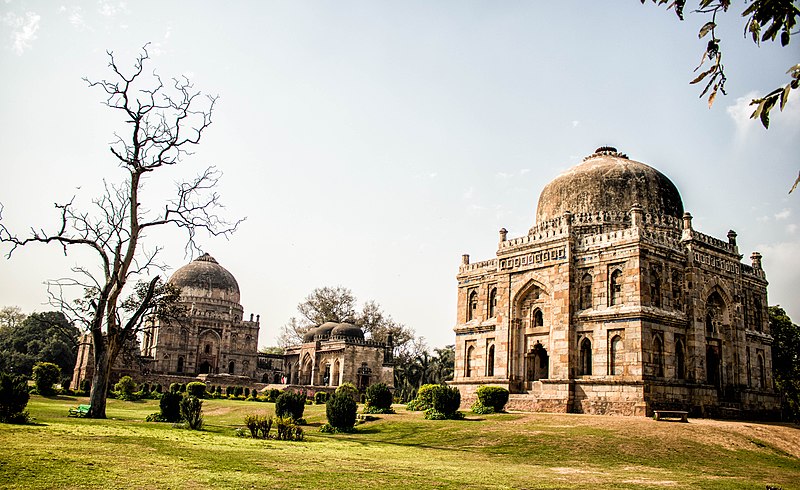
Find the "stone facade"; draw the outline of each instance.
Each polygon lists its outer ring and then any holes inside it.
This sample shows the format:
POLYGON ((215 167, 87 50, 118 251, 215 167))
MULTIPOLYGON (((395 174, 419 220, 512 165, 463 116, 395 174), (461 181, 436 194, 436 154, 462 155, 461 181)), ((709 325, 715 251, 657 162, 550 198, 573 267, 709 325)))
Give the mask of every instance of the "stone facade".
POLYGON ((663 174, 610 148, 602 148, 546 186, 537 208, 537 222, 524 237, 510 239, 502 228, 496 258, 472 264, 466 254, 459 269, 455 373, 453 384, 461 389, 463 404, 470 404, 478 387, 487 384, 504 386, 512 392, 508 407, 530 410, 603 414, 647 415, 660 408, 686 409, 697 415, 776 412, 780 403, 772 387, 766 280, 758 252, 752 254, 751 265, 742 264, 733 230, 724 241, 696 231, 675 187, 663 174))
POLYGON ((371 384, 383 383, 393 389, 394 373, 391 341, 387 344, 365 339, 361 329, 351 324, 328 322, 312 330, 305 335, 302 344, 287 348, 285 353, 284 370, 290 383, 296 385, 323 387, 335 387, 346 382, 350 382, 363 391, 371 384))
MULTIPOLYGON (((174 272, 168 281, 181 290, 179 301, 185 310, 185 317, 168 321, 153 319, 146 324, 140 344, 134 343, 119 356, 112 369, 111 383, 127 374, 139 381, 147 381, 164 385, 201 381, 220 386, 247 386, 260 389, 267 385, 336 386, 343 382, 351 382, 362 389, 379 381, 393 387, 392 346, 365 339, 362 330, 354 325, 327 323, 314 329, 301 346, 289 347, 284 355, 259 353, 257 344, 260 326, 260 316, 251 314, 246 321, 240 301, 240 291, 236 278, 207 253, 174 272)), ((91 337, 83 336, 81 343, 72 384, 72 389, 78 389, 82 379, 92 379, 93 359, 91 337)))

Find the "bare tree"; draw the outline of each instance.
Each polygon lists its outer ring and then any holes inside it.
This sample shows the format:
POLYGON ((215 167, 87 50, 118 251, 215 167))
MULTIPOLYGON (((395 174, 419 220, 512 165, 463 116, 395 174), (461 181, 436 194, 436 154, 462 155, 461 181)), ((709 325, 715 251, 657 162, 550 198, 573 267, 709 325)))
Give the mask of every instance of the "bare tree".
POLYGON ((196 92, 187 78, 182 77, 165 84, 157 74, 146 75, 143 68, 150 59, 146 44, 135 60, 132 72, 128 74, 119 67, 112 52, 107 52, 112 76, 110 80, 86 81, 89 86, 104 91, 104 105, 121 114, 125 123, 124 135, 116 134, 109 148, 125 177, 120 184, 105 184, 105 193, 92 200, 92 211, 79 209, 74 198, 65 204, 55 204, 60 214, 60 227, 54 231, 32 228, 27 238, 11 233, 0 221, 0 241, 11 245, 8 257, 18 248, 35 243, 56 243, 62 247, 65 255, 74 248, 91 249, 98 262, 74 268, 75 277, 51 281, 51 299, 76 321, 83 322, 91 334, 94 350, 94 372, 90 397, 90 418, 105 418, 106 398, 111 367, 119 354, 133 338, 148 314, 167 315, 177 296, 175 289, 161 283, 159 275, 165 268, 157 259, 162 246, 145 247, 141 240, 148 230, 173 225, 187 234, 186 252, 191 255, 200 250, 195 240, 198 231, 227 236, 235 230, 241 221, 227 222, 216 213, 221 205, 215 189, 221 174, 210 166, 193 179, 178 184, 174 198, 163 202, 146 202, 143 198, 143 178, 161 169, 178 164, 200 140, 212 121, 211 117, 217 98, 196 92), (75 301, 66 300, 65 288, 80 287, 84 295, 75 301))

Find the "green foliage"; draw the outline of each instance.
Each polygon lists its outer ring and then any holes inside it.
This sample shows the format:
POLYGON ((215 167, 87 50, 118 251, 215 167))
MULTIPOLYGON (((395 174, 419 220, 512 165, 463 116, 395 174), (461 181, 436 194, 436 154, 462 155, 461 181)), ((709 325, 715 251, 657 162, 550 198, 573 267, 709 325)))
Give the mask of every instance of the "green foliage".
POLYGON ((27 422, 27 415, 25 415, 25 408, 28 402, 30 396, 27 388, 27 383, 24 377, 17 375, 12 375, 4 372, 0 372, 0 422, 12 423, 16 423, 20 421, 27 422))
POLYGON ((495 409, 490 406, 486 406, 482 404, 480 400, 476 400, 471 407, 471 411, 476 414, 488 414, 495 413, 495 409))
POLYGON ((187 427, 192 430, 201 430, 203 426, 202 407, 203 402, 200 398, 190 395, 188 395, 181 400, 180 405, 180 409, 181 419, 186 422, 187 427))
POLYGON ((433 390, 433 401, 432 408, 444 414, 449 418, 452 418, 457 412, 460 405, 460 393, 457 388, 438 385, 436 389, 433 390))
POLYGON ((304 433, 302 427, 298 426, 295 420, 290 417, 283 417, 279 416, 274 419, 274 424, 276 428, 276 440, 297 441, 302 441, 304 438, 304 433))
POLYGON ((244 388, 241 386, 235 386, 234 389, 233 394, 237 397, 242 396, 244 392, 244 388))
POLYGON ((507 389, 497 386, 482 386, 477 389, 476 393, 479 403, 485 407, 491 407, 496 412, 502 412, 509 398, 509 392, 507 389))
POLYGON ((159 402, 161 417, 163 421, 172 422, 178 422, 181 418, 181 410, 180 406, 182 398, 182 395, 176 392, 170 391, 163 394, 159 402))
POLYGON ((247 398, 250 396, 250 388, 245 386, 243 394, 244 395, 246 399, 247 398))
POLYGON ((186 384, 184 383, 180 383, 179 386, 179 392, 182 393, 186 393, 186 384))
POLYGON ((281 418, 288 417, 296 421, 302 418, 305 409, 306 401, 306 395, 301 392, 284 392, 276 399, 275 406, 276 415, 281 418))
POLYGON ((205 396, 206 390, 206 386, 204 383, 195 381, 196 382, 191 382, 186 385, 186 390, 188 395, 203 399, 205 396))
POLYGON ((233 386, 227 386, 225 389, 225 395, 230 397, 235 395, 235 390, 233 386))
POLYGON ((282 393, 280 389, 274 388, 270 388, 266 394, 266 401, 274 403, 280 395, 282 393))
POLYGON ((386 411, 391 411, 391 407, 393 400, 391 390, 383 383, 379 383, 368 386, 365 394, 366 400, 365 405, 365 413, 369 410, 373 410, 368 413, 383 413, 386 411))
POLYGON ((172 393, 179 393, 180 391, 180 384, 178 383, 171 383, 169 387, 169 391, 172 393))
POLYGON ((773 375, 776 387, 782 396, 784 414, 791 420, 800 421, 800 327, 792 322, 782 307, 778 306, 769 307, 769 315, 770 333, 773 337, 772 352, 772 359, 773 375))
POLYGON ((314 398, 314 403, 317 404, 325 404, 329 397, 327 392, 321 391, 315 393, 314 398))
POLYGON ((360 397, 360 393, 357 387, 353 384, 349 382, 345 382, 340 385, 335 391, 335 395, 341 395, 348 396, 354 400, 352 401, 358 401, 360 397))
POLYGON ((162 386, 160 383, 156 383, 152 391, 157 393, 161 393, 162 391, 162 386))
POLYGON ((433 393, 439 385, 433 384, 426 384, 421 386, 417 392, 416 398, 407 404, 406 409, 410 411, 424 411, 433 407, 433 393))
POLYGON ((272 416, 255 414, 249 414, 245 416, 245 424, 251 434, 251 438, 259 438, 266 439, 270 437, 270 431, 274 421, 272 416))
POLYGON ((115 384, 114 389, 117 393, 117 398, 123 400, 130 401, 136 399, 135 393, 137 388, 136 384, 130 376, 124 376, 115 384))
POLYGON ((0 328, 0 371, 12 372, 30 377, 35 364, 41 362, 50 362, 59 366, 63 377, 55 382, 67 386, 72 376, 76 361, 79 330, 71 324, 61 312, 33 313, 27 317, 15 308, 3 308, 2 311, 5 315, 4 328, 0 328))
POLYGON ((353 399, 345 394, 336 394, 326 403, 326 415, 328 420, 328 424, 337 430, 344 431, 352 430, 356 419, 357 405, 353 399))
POLYGON ((61 375, 61 371, 58 365, 48 362, 38 362, 33 368, 33 379, 37 390, 40 395, 47 396, 53 395, 55 392, 53 385, 59 382, 61 375))

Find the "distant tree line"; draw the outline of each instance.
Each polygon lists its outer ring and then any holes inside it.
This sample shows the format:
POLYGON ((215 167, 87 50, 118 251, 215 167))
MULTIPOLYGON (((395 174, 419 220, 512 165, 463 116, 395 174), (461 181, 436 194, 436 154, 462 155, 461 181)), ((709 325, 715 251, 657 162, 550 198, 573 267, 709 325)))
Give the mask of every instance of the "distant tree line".
POLYGON ((17 307, 6 307, 0 308, 0 371, 31 377, 36 364, 42 362, 53 363, 61 369, 61 379, 57 381, 66 387, 70 382, 77 358, 78 340, 80 333, 79 329, 69 322, 61 312, 51 311, 26 315, 17 307))

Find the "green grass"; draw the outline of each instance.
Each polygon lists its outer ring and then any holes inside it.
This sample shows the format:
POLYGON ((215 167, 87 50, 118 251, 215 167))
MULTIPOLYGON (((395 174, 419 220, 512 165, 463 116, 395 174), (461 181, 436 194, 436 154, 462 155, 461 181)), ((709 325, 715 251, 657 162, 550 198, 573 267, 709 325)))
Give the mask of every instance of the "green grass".
POLYGON ((787 445, 768 439, 797 429, 754 424, 761 434, 758 439, 742 431, 743 424, 711 424, 696 420, 689 424, 655 422, 651 419, 549 414, 500 414, 480 416, 470 415, 464 421, 425 421, 420 412, 407 412, 398 406, 398 415, 380 415, 378 420, 361 425, 355 433, 330 435, 318 432, 318 426, 325 422, 324 406, 306 406, 306 442, 285 442, 234 437, 246 413, 274 412, 274 404, 223 400, 204 400, 205 431, 193 431, 174 428, 169 424, 143 422, 146 415, 158 411, 157 401, 126 402, 109 400, 106 420, 67 418, 67 408, 88 401, 84 398, 32 396, 28 409, 37 423, 25 426, 0 424, 0 487, 7 488, 345 488, 706 488, 764 488, 767 484, 796 489, 800 480, 800 460, 779 448, 787 445))

